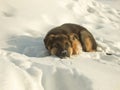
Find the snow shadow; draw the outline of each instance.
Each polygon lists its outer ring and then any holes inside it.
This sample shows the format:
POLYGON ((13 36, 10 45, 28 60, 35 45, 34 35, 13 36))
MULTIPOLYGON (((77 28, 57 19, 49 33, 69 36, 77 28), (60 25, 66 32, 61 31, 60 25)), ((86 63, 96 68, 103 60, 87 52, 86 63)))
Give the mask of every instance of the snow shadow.
POLYGON ((48 53, 44 45, 43 38, 43 37, 36 38, 28 36, 14 36, 10 38, 9 39, 7 42, 9 46, 10 47, 4 49, 6 50, 18 53, 23 54, 30 57, 43 57, 48 56, 48 53))
POLYGON ((28 73, 34 76, 35 75, 39 73, 35 71, 42 71, 43 73, 41 80, 42 80, 42 83, 44 90, 93 90, 92 83, 92 82, 89 78, 82 74, 75 68, 68 68, 56 67, 49 65, 42 64, 38 63, 33 63, 31 67, 28 69, 27 70, 28 73))

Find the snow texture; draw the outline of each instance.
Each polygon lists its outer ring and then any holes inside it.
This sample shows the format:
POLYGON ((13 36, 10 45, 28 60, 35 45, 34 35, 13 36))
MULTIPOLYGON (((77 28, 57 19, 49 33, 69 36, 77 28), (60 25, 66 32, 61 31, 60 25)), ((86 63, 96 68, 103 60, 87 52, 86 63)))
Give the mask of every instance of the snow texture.
POLYGON ((110 5, 105 5, 102 3, 107 3, 108 1, 100 0, 0 0, 0 32, 1 30, 0 37, 0 90, 120 90, 120 37, 119 39, 120 31, 120 14, 119 5, 115 3, 120 1, 119 0, 115 0, 116 2, 109 0, 110 3, 108 3, 110 5), (64 23, 73 23, 81 25, 85 27, 92 33, 96 40, 98 45, 98 52, 83 52, 79 55, 75 55, 69 58, 61 59, 55 56, 50 56, 44 45, 43 39, 48 31, 52 28, 59 25, 64 23))

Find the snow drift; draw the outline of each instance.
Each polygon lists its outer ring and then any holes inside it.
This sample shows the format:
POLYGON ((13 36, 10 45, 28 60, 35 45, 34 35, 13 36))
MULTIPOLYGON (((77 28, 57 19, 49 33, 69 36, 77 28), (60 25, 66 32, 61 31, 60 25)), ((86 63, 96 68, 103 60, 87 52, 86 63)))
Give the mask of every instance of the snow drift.
POLYGON ((120 37, 119 39, 120 31, 120 11, 104 5, 99 3, 94 0, 36 0, 5 0, 0 2, 0 28, 1 32, 0 35, 0 90, 120 90, 120 37), (73 56, 71 58, 61 59, 57 57, 48 55, 47 51, 44 46, 43 40, 46 33, 52 28, 59 25, 64 23, 74 23, 79 24, 87 28, 94 36, 98 44, 98 52, 89 53, 83 52, 79 55, 73 56), (106 53, 110 53, 113 55, 106 55, 106 53))

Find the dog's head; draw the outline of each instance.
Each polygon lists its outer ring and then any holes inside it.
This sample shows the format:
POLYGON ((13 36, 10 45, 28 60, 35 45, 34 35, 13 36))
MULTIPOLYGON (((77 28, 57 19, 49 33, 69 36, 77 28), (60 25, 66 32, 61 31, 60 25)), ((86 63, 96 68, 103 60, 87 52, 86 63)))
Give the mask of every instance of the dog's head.
POLYGON ((62 34, 54 35, 53 34, 49 35, 46 39, 45 37, 44 43, 45 42, 46 47, 50 53, 51 55, 55 55, 61 58, 68 57, 70 57, 71 56, 73 51, 72 48, 72 44, 69 37, 66 35, 62 34))
POLYGON ((49 35, 44 39, 44 41, 45 45, 48 50, 49 51, 51 55, 55 55, 61 58, 68 57, 70 57, 73 53, 74 49, 73 51, 73 44, 72 46, 73 41, 77 38, 74 34, 68 35, 60 34, 56 35, 53 34, 49 35))

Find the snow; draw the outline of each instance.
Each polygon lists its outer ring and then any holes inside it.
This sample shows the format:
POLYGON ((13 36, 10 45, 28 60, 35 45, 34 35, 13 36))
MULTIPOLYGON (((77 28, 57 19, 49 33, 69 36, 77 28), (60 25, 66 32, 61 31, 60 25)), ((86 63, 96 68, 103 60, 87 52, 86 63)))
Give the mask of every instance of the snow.
POLYGON ((114 8, 119 10, 120 8, 119 7, 120 1, 118 0, 96 0, 99 1, 102 3, 107 5, 111 7, 115 7, 114 8))
POLYGON ((110 0, 30 0, 0 0, 0 32, 1 30, 0 37, 0 90, 120 90, 120 37, 119 39, 120 31, 120 19, 119 0, 114 0, 116 1, 110 0), (52 28, 59 25, 64 23, 75 23, 81 25, 85 27, 92 33, 96 40, 98 44, 98 52, 89 52, 91 53, 83 52, 79 55, 75 55, 69 58, 61 59, 57 57, 53 56, 49 56, 44 44, 43 40, 47 32, 52 28), (106 53, 110 54, 112 55, 106 55, 106 53))

